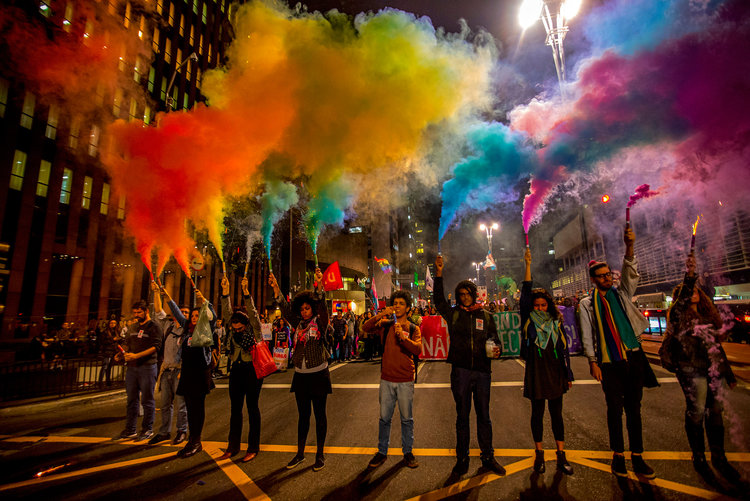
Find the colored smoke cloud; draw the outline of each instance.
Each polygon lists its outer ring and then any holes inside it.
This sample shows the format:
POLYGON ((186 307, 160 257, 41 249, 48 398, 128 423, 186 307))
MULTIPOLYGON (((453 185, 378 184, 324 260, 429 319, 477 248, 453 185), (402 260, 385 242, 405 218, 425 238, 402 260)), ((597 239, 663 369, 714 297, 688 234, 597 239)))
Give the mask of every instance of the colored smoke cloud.
POLYGON ((266 183, 265 192, 261 195, 260 199, 262 215, 262 224, 261 231, 265 248, 266 255, 270 260, 271 252, 271 238, 274 227, 284 214, 288 210, 297 203, 299 199, 295 185, 277 180, 272 180, 266 183))
MULTIPOLYGON (((109 129, 116 143, 106 162, 115 183, 127 196, 129 213, 126 225, 140 243, 173 250, 191 246, 191 237, 184 233, 183 221, 187 219, 200 228, 207 229, 213 240, 219 233, 225 195, 248 196, 255 192, 259 178, 311 179, 307 184, 311 196, 308 211, 308 237, 315 243, 323 224, 340 224, 346 211, 355 202, 354 179, 358 179, 357 192, 382 183, 375 171, 388 178, 426 164, 419 160, 425 151, 425 129, 469 117, 491 105, 488 91, 494 46, 487 39, 472 44, 460 37, 436 31, 427 19, 391 9, 354 18, 332 11, 325 15, 291 10, 275 2, 256 1, 238 6, 234 41, 228 52, 228 66, 205 74, 201 90, 208 98, 209 107, 199 106, 192 111, 159 115, 157 128, 143 128, 139 124, 118 122, 109 129), (285 158, 284 167, 272 163, 263 164, 270 154, 285 158)), ((263 236, 268 248, 271 228, 264 228, 263 236)))
POLYGON ((472 154, 452 167, 452 178, 444 183, 441 196, 443 201, 438 238, 442 239, 448 228, 456 218, 460 210, 479 211, 504 199, 509 200, 515 197, 511 187, 523 176, 534 170, 537 161, 533 147, 525 134, 510 129, 504 124, 494 122, 475 125, 466 135, 472 154))
POLYGON ((582 66, 575 88, 578 96, 568 114, 551 124, 542 117, 529 117, 543 107, 520 107, 512 113, 512 126, 534 124, 546 126, 546 130, 525 130, 531 135, 542 137, 543 147, 538 151, 541 167, 532 180, 533 196, 526 199, 524 206, 524 221, 532 219, 531 214, 539 214, 550 190, 575 171, 590 170, 625 148, 661 144, 665 149, 673 150, 682 160, 678 168, 689 169, 695 165, 689 160, 695 157, 707 158, 707 154, 724 148, 742 157, 747 155, 744 138, 750 133, 750 119, 741 103, 746 102, 744 95, 750 87, 750 64, 744 55, 744 44, 750 34, 746 9, 735 3, 732 8, 724 8, 704 31, 666 42, 653 50, 640 52, 629 58, 609 51, 582 66))

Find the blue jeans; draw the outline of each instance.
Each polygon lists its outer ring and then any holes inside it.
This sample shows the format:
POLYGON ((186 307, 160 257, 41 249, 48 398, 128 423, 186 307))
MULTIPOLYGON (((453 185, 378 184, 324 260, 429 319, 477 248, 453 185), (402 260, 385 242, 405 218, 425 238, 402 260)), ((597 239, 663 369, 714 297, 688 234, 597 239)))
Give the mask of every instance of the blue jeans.
POLYGON ((128 366, 126 373, 127 410, 126 429, 131 432, 136 430, 138 413, 139 409, 138 406, 139 394, 144 413, 141 429, 144 431, 153 429, 153 425, 155 417, 155 412, 154 391, 157 375, 157 367, 155 363, 150 365, 134 366, 128 366))
POLYGON ((411 453, 414 439, 412 409, 414 390, 414 381, 397 383, 386 381, 381 379, 379 397, 380 409, 378 449, 382 455, 387 455, 389 443, 392 416, 397 402, 401 419, 402 450, 404 454, 411 453))
POLYGON ((176 391, 179 380, 180 369, 164 369, 160 380, 161 394, 162 396, 160 404, 161 412, 161 427, 158 433, 165 435, 170 433, 172 425, 172 412, 175 404, 177 407, 177 432, 187 432, 187 410, 183 396, 176 395, 176 391))
POLYGON ((470 428, 469 420, 472 402, 473 398, 477 424, 477 436, 481 452, 482 458, 489 458, 495 455, 492 443, 492 425, 489 412, 489 406, 491 382, 491 373, 455 367, 451 370, 451 388, 455 402, 457 415, 456 422, 456 453, 458 458, 465 458, 469 456, 470 428))

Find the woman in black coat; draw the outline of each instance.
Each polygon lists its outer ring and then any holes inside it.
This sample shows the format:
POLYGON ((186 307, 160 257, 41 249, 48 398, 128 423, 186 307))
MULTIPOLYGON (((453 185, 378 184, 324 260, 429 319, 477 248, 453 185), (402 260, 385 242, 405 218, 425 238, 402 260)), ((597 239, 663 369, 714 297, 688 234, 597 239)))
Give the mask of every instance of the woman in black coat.
POLYGON ((536 454, 534 469, 537 473, 545 472, 543 442, 543 420, 545 400, 548 406, 557 450, 557 469, 569 475, 574 471, 564 455, 564 425, 562 415, 562 406, 563 394, 571 388, 573 379, 566 339, 564 332, 562 315, 558 311, 550 294, 545 289, 532 289, 531 272, 531 251, 527 248, 524 256, 525 264, 525 275, 521 291, 520 306, 522 331, 521 356, 525 361, 524 396, 531 400, 532 408, 531 425, 536 454))

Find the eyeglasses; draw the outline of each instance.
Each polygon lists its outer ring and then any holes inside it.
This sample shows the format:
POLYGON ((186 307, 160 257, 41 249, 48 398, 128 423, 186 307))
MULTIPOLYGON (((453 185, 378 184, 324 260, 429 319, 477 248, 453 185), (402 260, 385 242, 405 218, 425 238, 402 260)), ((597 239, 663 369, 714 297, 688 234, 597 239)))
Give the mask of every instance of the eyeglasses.
POLYGON ((613 276, 612 272, 606 272, 608 273, 599 274, 595 274, 594 277, 597 278, 610 278, 613 276))

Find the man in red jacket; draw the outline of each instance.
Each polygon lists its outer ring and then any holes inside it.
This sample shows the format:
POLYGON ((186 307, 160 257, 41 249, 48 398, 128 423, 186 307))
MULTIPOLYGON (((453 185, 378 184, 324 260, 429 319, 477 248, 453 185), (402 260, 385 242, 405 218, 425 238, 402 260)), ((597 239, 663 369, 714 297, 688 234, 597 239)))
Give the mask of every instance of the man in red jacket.
POLYGON ((379 398, 380 409, 378 451, 369 464, 370 469, 381 466, 387 458, 392 416, 397 402, 401 419, 402 448, 405 465, 411 468, 416 468, 418 464, 412 452, 414 438, 412 409, 414 390, 415 368, 414 357, 421 353, 421 335, 419 327, 408 321, 407 314, 411 306, 411 296, 405 291, 398 290, 391 296, 391 305, 367 321, 363 326, 364 331, 370 333, 379 331, 383 347, 379 398))

